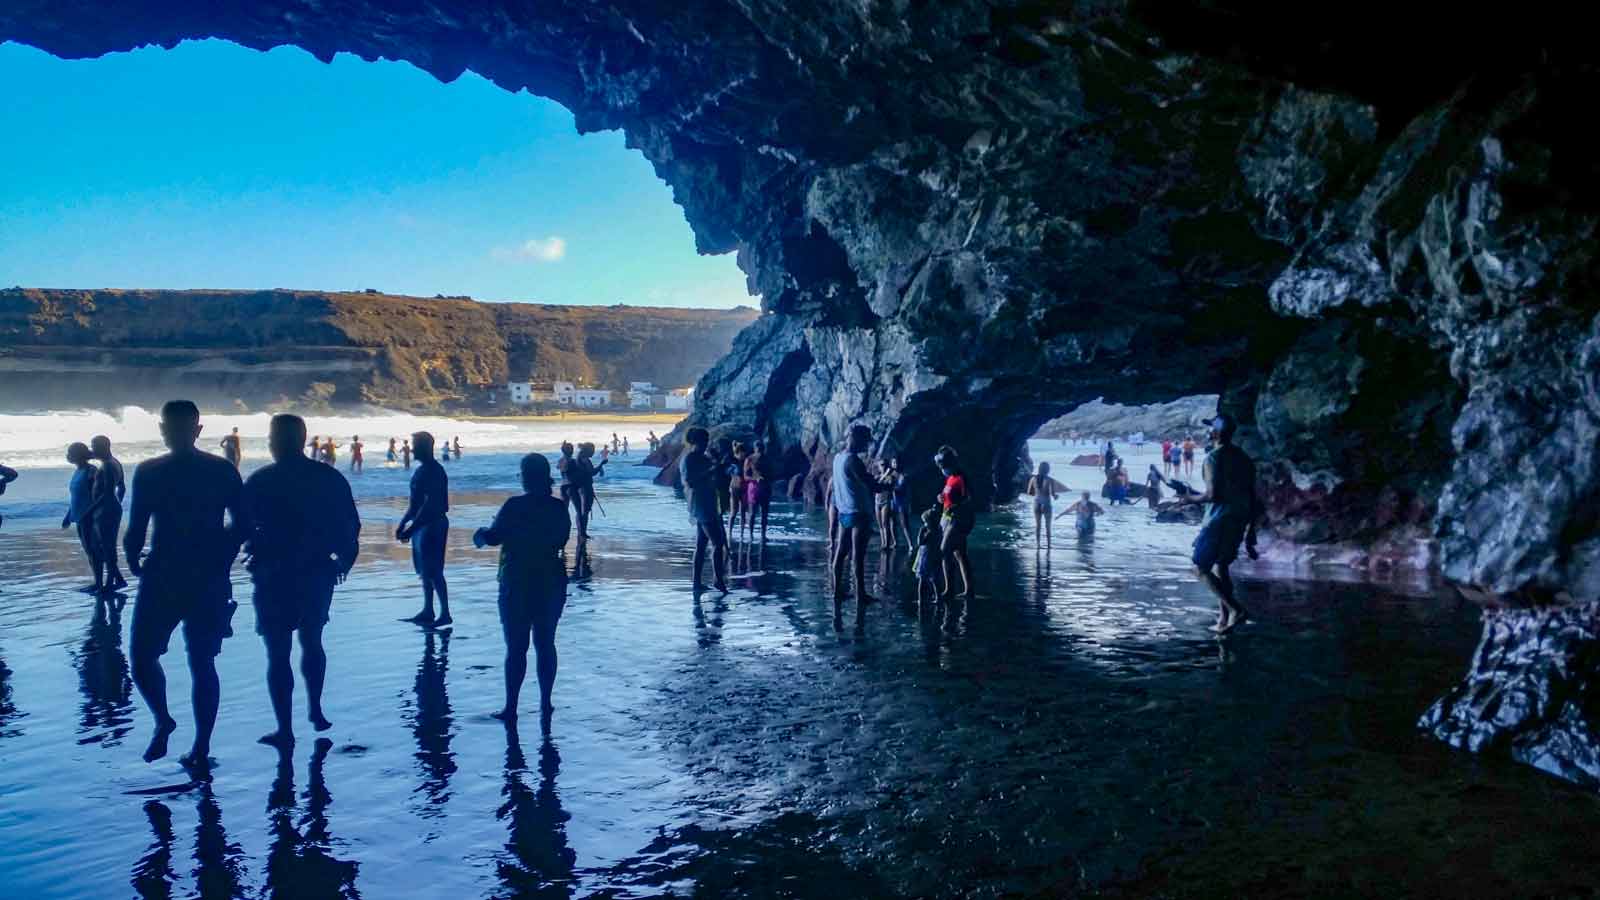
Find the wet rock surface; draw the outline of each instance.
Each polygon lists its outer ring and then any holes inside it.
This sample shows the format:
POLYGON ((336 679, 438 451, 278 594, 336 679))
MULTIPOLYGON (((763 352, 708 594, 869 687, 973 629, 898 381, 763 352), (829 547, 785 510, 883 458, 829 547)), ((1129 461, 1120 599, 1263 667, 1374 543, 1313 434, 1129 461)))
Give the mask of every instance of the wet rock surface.
MULTIPOLYGON (((760 432, 810 469, 804 492, 818 491, 816 466, 856 420, 872 425, 886 451, 925 461, 940 443, 957 447, 980 498, 1006 499, 1017 491, 1023 441, 1045 422, 1093 398, 1134 405, 1211 392, 1244 423, 1243 442, 1264 459, 1273 528, 1286 540, 1376 548, 1414 535, 1446 577, 1503 596, 1527 594, 1546 604, 1600 595, 1600 291, 1595 290, 1600 181, 1587 115, 1600 77, 1559 16, 1428 17, 1332 10, 1318 15, 1245 3, 1097 4, 760 2, 434 3, 403 8, 360 0, 142 6, 25 0, 0 10, 0 35, 74 57, 197 35, 408 60, 445 79, 470 67, 510 89, 527 88, 569 106, 582 130, 621 127, 673 188, 704 252, 735 252, 770 316, 700 383, 700 422, 760 432)), ((920 495, 934 482, 927 463, 912 471, 920 495)))

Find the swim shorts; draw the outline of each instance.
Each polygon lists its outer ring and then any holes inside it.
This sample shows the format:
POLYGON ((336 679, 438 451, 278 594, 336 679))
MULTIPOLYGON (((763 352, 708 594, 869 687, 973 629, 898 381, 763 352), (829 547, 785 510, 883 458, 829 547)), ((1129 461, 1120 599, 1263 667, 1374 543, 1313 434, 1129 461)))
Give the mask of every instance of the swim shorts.
POLYGON ((179 574, 151 572, 148 563, 137 592, 130 631, 130 653, 135 656, 147 654, 159 656, 167 652, 171 634, 182 623, 187 652, 193 656, 214 657, 220 652, 223 639, 231 635, 231 617, 236 606, 231 601, 231 586, 226 578, 211 578, 205 586, 184 581, 179 574))
POLYGON ((1226 566, 1237 560, 1239 548, 1248 526, 1248 519, 1242 516, 1220 515, 1204 521, 1194 542, 1192 560, 1199 569, 1208 570, 1217 565, 1226 566))
POLYGON ((423 526, 415 528, 411 536, 411 542, 414 571, 421 577, 439 576, 443 575, 445 548, 449 524, 448 518, 442 518, 423 526))
POLYGON ((303 577, 289 577, 256 584, 252 598, 257 620, 256 633, 262 635, 324 626, 329 620, 331 606, 336 580, 323 574, 303 577))

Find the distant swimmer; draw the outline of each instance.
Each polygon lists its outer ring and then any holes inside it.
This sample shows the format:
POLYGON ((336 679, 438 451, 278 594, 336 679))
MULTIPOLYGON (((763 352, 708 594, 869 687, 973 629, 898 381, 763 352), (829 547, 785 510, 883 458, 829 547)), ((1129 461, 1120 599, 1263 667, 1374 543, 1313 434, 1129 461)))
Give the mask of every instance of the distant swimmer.
POLYGON ((69 505, 61 525, 63 529, 76 525, 76 534, 93 574, 93 583, 80 588, 81 592, 99 594, 104 590, 94 517, 95 481, 98 473, 92 462, 89 447, 80 441, 69 445, 66 451, 66 459, 74 468, 69 484, 69 505))
POLYGON ((535 654, 542 720, 547 726, 553 707, 551 698, 557 671, 556 628, 565 605, 567 580, 562 553, 573 528, 566 504, 552 495, 553 480, 548 459, 534 452, 522 457, 520 468, 524 494, 507 499, 489 527, 476 530, 473 540, 476 547, 500 546, 498 607, 506 649, 504 678, 505 700, 501 709, 490 715, 509 723, 517 719, 520 691, 527 672, 527 654, 531 644, 535 654))
POLYGON ((277 729, 258 740, 285 751, 293 745, 292 711, 294 680, 290 659, 293 634, 300 634, 301 671, 306 686, 309 721, 317 732, 333 727, 323 713, 322 699, 327 663, 321 635, 329 617, 335 585, 343 581, 357 558, 360 522, 348 481, 335 468, 318 464, 304 455, 306 432, 304 420, 295 415, 276 415, 271 421, 268 446, 274 461, 253 473, 243 487, 243 503, 249 528, 246 539, 258 633, 263 639, 267 656, 267 685, 277 729))
POLYGON ((404 468, 409 471, 412 467, 412 451, 409 439, 404 439, 401 448, 401 455, 404 468))
POLYGON ((696 595, 704 591, 701 576, 708 544, 713 552, 713 573, 717 589, 726 595, 727 539, 715 484, 721 477, 718 465, 707 452, 709 433, 704 427, 689 428, 685 435, 687 450, 679 460, 680 483, 687 496, 690 517, 696 526, 695 545, 692 566, 692 589, 696 595))
POLYGON ((115 591, 127 587, 128 583, 118 565, 118 537, 123 516, 126 491, 125 469, 113 454, 110 438, 104 435, 98 435, 91 439, 91 455, 101 464, 95 483, 96 494, 94 515, 100 563, 105 571, 104 584, 107 590, 115 591))
POLYGON ((1074 515, 1077 532, 1080 538, 1088 537, 1094 534, 1096 517, 1104 513, 1104 509, 1092 502, 1089 491, 1084 491, 1080 500, 1067 508, 1056 518, 1062 518, 1068 515, 1074 515))
POLYGON ((1228 569, 1237 558, 1239 547, 1242 541, 1252 559, 1256 557, 1255 522, 1260 506, 1255 490, 1255 465, 1247 453, 1232 443, 1237 424, 1232 416, 1225 413, 1216 416, 1210 423, 1211 437, 1215 446, 1203 463, 1203 475, 1208 486, 1205 492, 1187 497, 1185 502, 1210 504, 1194 544, 1192 557, 1200 578, 1219 599, 1219 617, 1213 628, 1218 634, 1226 634, 1249 619, 1248 612, 1237 599, 1228 569))
POLYGON ((359 473, 364 471, 364 462, 363 453, 364 445, 361 441, 359 435, 354 435, 350 444, 351 457, 350 466, 351 473, 359 473))
POLYGON ((429 432, 419 431, 410 437, 420 466, 411 478, 409 503, 396 532, 396 539, 411 546, 414 568, 423 585, 424 609, 407 620, 426 627, 441 628, 452 624, 444 568, 446 541, 449 525, 448 477, 443 467, 434 457, 434 438, 429 432), (433 600, 438 594, 439 616, 435 617, 433 600))
POLYGON ((226 461, 195 448, 201 430, 199 410, 191 401, 171 401, 162 408, 160 429, 170 453, 142 462, 133 473, 130 517, 124 547, 130 571, 140 579, 130 631, 130 652, 133 681, 156 719, 155 733, 143 757, 147 763, 166 755, 168 737, 177 726, 168 709, 165 676, 160 663, 173 631, 182 624, 191 678, 196 734, 192 748, 179 762, 191 769, 206 769, 220 697, 215 659, 231 629, 232 602, 229 573, 247 526, 242 507, 242 483, 238 471, 226 461), (152 522, 154 527, 149 559, 141 559, 152 522))
POLYGON ((396 463, 397 459, 397 442, 395 438, 391 437, 388 444, 388 448, 386 454, 386 462, 390 464, 396 463))
POLYGON ((1033 498, 1032 504, 1035 527, 1035 542, 1037 547, 1040 542, 1041 523, 1044 536, 1044 543, 1048 547, 1051 541, 1052 506, 1055 498, 1066 490, 1065 486, 1050 475, 1050 463, 1041 461, 1038 466, 1036 473, 1029 481, 1026 493, 1033 498))
POLYGON ((230 434, 223 437, 220 443, 223 453, 223 457, 237 469, 240 465, 242 460, 242 445, 238 427, 233 427, 230 434))

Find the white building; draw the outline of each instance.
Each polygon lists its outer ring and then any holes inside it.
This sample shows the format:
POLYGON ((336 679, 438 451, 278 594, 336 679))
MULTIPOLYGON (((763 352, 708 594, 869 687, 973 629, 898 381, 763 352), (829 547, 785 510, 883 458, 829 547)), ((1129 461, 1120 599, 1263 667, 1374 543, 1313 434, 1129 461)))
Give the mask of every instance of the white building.
POLYGON ((568 405, 574 405, 574 396, 577 390, 576 385, 568 381, 555 381, 552 385, 552 391, 553 399, 558 403, 568 405))
POLYGON ((653 384, 646 382, 633 382, 628 391, 628 400, 630 408, 637 409, 648 409, 655 405, 655 398, 661 394, 656 390, 653 384))
POLYGON ((517 405, 530 405, 533 401, 533 386, 531 382, 508 382, 507 387, 507 392, 510 403, 517 405))
POLYGON ((572 392, 571 404, 581 408, 594 408, 607 406, 611 404, 611 391, 604 389, 579 389, 575 388, 572 392))
POLYGON ((681 388, 667 393, 664 400, 664 408, 668 410, 686 411, 692 408, 694 388, 681 388))

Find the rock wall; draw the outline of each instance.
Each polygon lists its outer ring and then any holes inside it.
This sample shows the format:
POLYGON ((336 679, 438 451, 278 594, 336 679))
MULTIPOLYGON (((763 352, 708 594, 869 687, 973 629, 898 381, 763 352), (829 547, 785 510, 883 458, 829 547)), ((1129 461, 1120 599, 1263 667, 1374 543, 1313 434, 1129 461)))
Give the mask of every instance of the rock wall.
POLYGON ((737 332, 758 317, 754 310, 703 310, 478 303, 464 298, 419 298, 378 294, 295 291, 89 291, 0 289, 0 410, 155 405, 178 394, 214 406, 264 406, 294 401, 336 405, 367 403, 402 409, 426 409, 484 403, 481 388, 518 380, 572 380, 616 388, 638 379, 673 388, 691 383, 728 350, 737 332))
POLYGON ((1045 4, 984 0, 518 2, 447 0, 405 6, 368 0, 265 0, 244 4, 15 0, 0 10, 0 34, 70 57, 195 36, 405 59, 448 80, 469 66, 509 89, 527 88, 571 107, 581 130, 621 128, 675 191, 703 252, 734 252, 770 313, 700 385, 702 421, 751 430, 783 443, 797 460, 824 458, 853 420, 872 425, 887 451, 924 461, 939 443, 956 445, 979 493, 1003 499, 1016 489, 1022 442, 1046 421, 1094 398, 1135 405, 1212 392, 1245 423, 1244 442, 1261 457, 1276 533, 1298 540, 1371 547, 1410 534, 1449 577, 1523 610, 1593 599, 1600 590, 1600 336, 1595 249, 1600 179, 1586 133, 1598 79, 1575 8, 1492 16, 1394 6, 1120 1, 1045 4))

